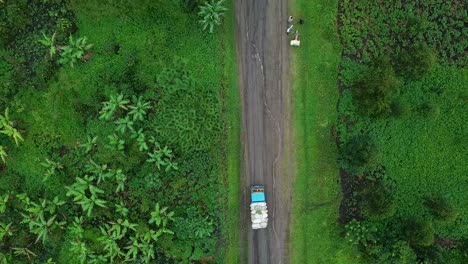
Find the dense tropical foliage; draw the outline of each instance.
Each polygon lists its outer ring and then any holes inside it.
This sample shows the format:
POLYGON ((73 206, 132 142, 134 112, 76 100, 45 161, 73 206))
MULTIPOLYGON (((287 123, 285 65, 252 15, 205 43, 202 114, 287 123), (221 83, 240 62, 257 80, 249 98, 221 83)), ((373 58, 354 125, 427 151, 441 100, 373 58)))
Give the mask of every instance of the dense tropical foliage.
POLYGON ((182 0, 171 6, 163 2, 113 1, 21 1, 0 1, 0 263, 185 263, 202 261, 209 263, 222 261, 223 253, 217 249, 222 237, 223 200, 226 194, 223 190, 224 103, 222 95, 229 85, 223 76, 225 55, 220 34, 206 34, 198 22, 197 13, 187 13, 182 0))

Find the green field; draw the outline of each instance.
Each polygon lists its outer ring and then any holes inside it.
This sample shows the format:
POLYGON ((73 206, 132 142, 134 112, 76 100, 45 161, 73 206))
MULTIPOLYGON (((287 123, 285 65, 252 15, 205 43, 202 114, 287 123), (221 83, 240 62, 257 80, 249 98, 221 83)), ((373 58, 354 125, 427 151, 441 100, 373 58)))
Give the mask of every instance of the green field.
POLYGON ((295 264, 316 263, 358 263, 357 253, 341 238, 342 229, 337 221, 338 217, 338 209, 341 198, 340 186, 338 182, 339 174, 336 162, 336 145, 330 131, 337 119, 336 106, 338 98, 337 79, 337 73, 341 50, 336 29, 337 5, 336 1, 315 0, 311 1, 295 0, 290 3, 290 13, 297 20, 302 17, 305 21, 305 25, 296 25, 300 35, 301 46, 297 48, 290 48, 293 86, 294 120, 296 155, 296 173, 294 185, 293 206, 291 218, 291 234, 290 238, 291 262, 295 264))
POLYGON ((9 120, 0 129, 12 129, 22 135, 17 144, 8 134, 0 134, 0 154, 6 153, 5 164, 0 159, 0 241, 0 263, 106 263, 139 259, 144 263, 163 263, 169 260, 184 264, 202 260, 208 263, 235 262, 239 259, 238 215, 239 161, 239 133, 240 119, 232 1, 224 4, 229 8, 223 24, 212 34, 202 30, 197 12, 184 7, 185 1, 101 1, 36 1, 31 9, 26 1, 0 3, 0 25, 0 115, 9 108, 9 120), (87 63, 77 60, 73 66, 59 63, 69 41, 69 34, 75 39, 86 36, 91 46, 87 63), (55 33, 56 53, 51 55, 48 47, 38 41, 55 33), (120 94, 123 100, 113 113, 106 109, 120 94))

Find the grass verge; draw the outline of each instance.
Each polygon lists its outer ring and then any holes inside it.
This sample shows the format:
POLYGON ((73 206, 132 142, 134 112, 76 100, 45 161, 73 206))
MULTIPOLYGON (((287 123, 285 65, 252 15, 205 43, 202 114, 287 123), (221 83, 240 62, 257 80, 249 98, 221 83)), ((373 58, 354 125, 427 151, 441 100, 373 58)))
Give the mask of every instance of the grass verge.
POLYGON ((354 263, 359 262, 358 255, 340 236, 340 227, 337 221, 341 193, 338 181, 338 169, 336 163, 336 145, 330 134, 330 129, 337 118, 336 104, 338 98, 337 75, 341 49, 336 29, 337 5, 336 1, 320 0, 291 0, 290 5, 291 14, 295 18, 295 22, 301 18, 305 21, 304 25, 295 25, 295 29, 299 30, 301 46, 291 50, 291 66, 293 85, 293 106, 296 152, 296 176, 294 184, 293 206, 291 220, 290 250, 291 254, 291 263, 354 263))
POLYGON ((240 111, 240 96, 238 86, 234 24, 235 24, 234 1, 230 1, 226 4, 228 9, 225 20, 224 44, 225 46, 225 65, 224 69, 225 87, 226 95, 225 93, 227 140, 226 144, 227 150, 227 168, 228 200, 227 217, 225 227, 225 231, 227 243, 225 263, 240 263, 239 219, 240 209, 239 199, 240 191, 240 128, 241 122, 240 111))

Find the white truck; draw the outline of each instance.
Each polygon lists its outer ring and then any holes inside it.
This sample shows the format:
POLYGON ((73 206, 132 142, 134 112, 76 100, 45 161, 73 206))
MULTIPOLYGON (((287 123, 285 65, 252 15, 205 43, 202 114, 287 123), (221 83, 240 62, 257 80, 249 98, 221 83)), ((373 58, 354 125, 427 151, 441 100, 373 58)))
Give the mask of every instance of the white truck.
POLYGON ((265 196, 264 186, 260 185, 254 185, 250 187, 251 199, 250 207, 251 213, 252 229, 259 229, 266 228, 268 223, 268 213, 266 201, 265 196))

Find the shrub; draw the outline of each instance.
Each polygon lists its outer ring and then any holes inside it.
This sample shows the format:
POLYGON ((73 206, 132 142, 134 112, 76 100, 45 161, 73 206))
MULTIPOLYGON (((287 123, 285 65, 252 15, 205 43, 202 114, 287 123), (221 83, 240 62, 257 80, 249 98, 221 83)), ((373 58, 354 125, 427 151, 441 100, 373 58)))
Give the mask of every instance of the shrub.
POLYGON ((1 101, 3 105, 4 104, 9 101, 9 100, 17 91, 17 83, 15 77, 15 73, 14 68, 11 64, 6 61, 6 54, 0 50, 0 103, 1 101))
POLYGON ((420 246, 431 246, 434 242, 434 230, 432 224, 428 221, 424 221, 413 219, 408 219, 403 222, 402 229, 403 236, 411 245, 420 246))
POLYGON ((391 105, 391 111, 394 116, 399 117, 406 117, 409 115, 411 111, 411 107, 409 103, 405 100, 401 99, 396 99, 398 100, 394 100, 391 105))
POLYGON ((388 60, 389 59, 381 59, 374 61, 373 66, 364 75, 361 80, 352 85, 353 99, 359 111, 363 114, 372 117, 378 117, 390 112, 391 97, 399 85, 399 81, 396 77, 393 69, 388 60))
POLYGON ((374 226, 368 223, 364 222, 356 221, 358 220, 354 219, 348 223, 345 227, 346 233, 346 238, 351 244, 356 245, 362 245, 366 246, 370 243, 376 243, 375 232, 378 230, 374 226))
POLYGON ((339 161, 340 166, 347 171, 356 175, 362 174, 363 172, 371 170, 376 166, 378 159, 378 154, 375 142, 370 136, 366 135, 360 135, 352 138, 347 142, 340 148, 339 161))
POLYGON ((398 74, 409 80, 419 80, 436 64, 437 60, 436 52, 432 49, 425 45, 418 45, 402 51, 397 55, 395 68, 398 74))
POLYGON ((425 102, 427 103, 423 103, 419 108, 419 112, 425 117, 431 119, 436 119, 440 114, 440 108, 436 103, 432 102, 425 102))
POLYGON ((452 220, 457 217, 457 213, 455 209, 450 203, 446 196, 438 195, 432 195, 434 196, 427 197, 424 202, 424 205, 429 209, 431 213, 436 219, 443 220, 452 220))
POLYGON ((396 208, 393 197, 393 193, 389 190, 381 183, 372 184, 367 186, 361 194, 362 196, 361 206, 363 214, 368 217, 371 218, 381 219, 390 217, 394 215, 396 208))
POLYGON ((195 12, 198 8, 198 7, 202 5, 203 1, 201 0, 183 0, 183 5, 186 10, 190 12, 195 12))

